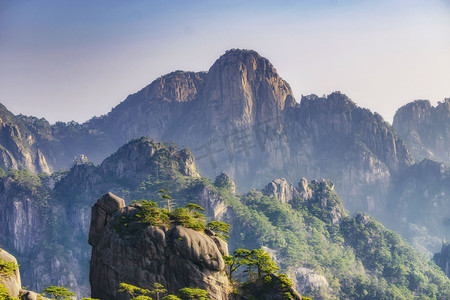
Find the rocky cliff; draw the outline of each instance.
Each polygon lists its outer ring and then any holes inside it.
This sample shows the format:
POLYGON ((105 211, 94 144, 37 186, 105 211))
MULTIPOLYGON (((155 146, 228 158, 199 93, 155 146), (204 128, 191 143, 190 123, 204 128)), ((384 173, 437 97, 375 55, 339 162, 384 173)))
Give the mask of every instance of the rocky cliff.
POLYGON ((11 299, 7 297, 10 297, 15 299, 26 300, 49 300, 42 296, 38 296, 38 294, 32 291, 24 290, 21 283, 19 266, 16 258, 4 250, 0 248, 0 289, 2 293, 0 293, 0 299, 11 299), (3 288, 6 290, 1 290, 3 288))
POLYGON ((450 97, 433 107, 428 100, 417 100, 402 107, 395 113, 393 125, 398 134, 404 139, 413 155, 417 160, 430 159, 450 163, 450 97))
POLYGON ((45 156, 41 150, 38 140, 45 139, 48 135, 49 125, 44 119, 28 118, 21 116, 15 116, 7 110, 4 106, 0 104, 0 167, 7 169, 11 168, 24 169, 24 168, 36 173, 49 173, 50 169, 45 156))
POLYGON ((444 243, 443 241, 441 250, 439 253, 435 253, 433 259, 433 260, 442 270, 449 278, 450 276, 450 244, 448 243, 444 243))
POLYGON ((379 218, 385 225, 392 229, 402 233, 405 238, 417 249, 431 257, 440 247, 442 238, 448 239, 448 235, 450 223, 450 210, 449 206, 450 196, 450 168, 443 163, 425 159, 419 163, 412 165, 397 176, 387 196, 391 200, 386 207, 386 213, 379 218))
MULTIPOLYGON (((88 163, 75 164, 70 171, 37 176, 25 171, 12 170, 0 173, 0 223, 6 226, 0 226, 0 243, 9 249, 12 249, 23 266, 22 278, 25 285, 34 290, 40 290, 51 285, 65 286, 80 296, 88 295, 90 291, 88 280, 90 249, 87 242, 89 230, 91 206, 98 196, 111 190, 124 197, 155 199, 159 189, 170 187, 174 192, 177 188, 186 188, 186 184, 199 179, 193 157, 188 150, 161 144, 147 138, 132 140, 98 166, 88 163)), ((201 192, 192 187, 196 194, 201 192)), ((177 205, 183 205, 177 200, 177 205)))
POLYGON ((148 226, 137 221, 130 221, 126 227, 116 226, 124 219, 131 219, 139 210, 139 206, 124 207, 124 201, 111 194, 105 194, 93 207, 89 242, 92 246, 92 255, 90 271, 90 279, 92 290, 92 297, 104 299, 129 299, 128 295, 117 292, 120 283, 124 282, 144 288, 152 288, 154 283, 158 282, 167 288, 168 293, 176 294, 178 290, 185 287, 205 289, 212 299, 228 299, 230 291, 228 278, 225 272, 225 264, 221 255, 228 255, 227 244, 210 232, 208 234, 181 226, 167 227, 148 226))
POLYGON ((5 247, 13 251, 22 266, 22 283, 28 288, 39 291, 50 285, 61 285, 71 289, 78 289, 82 294, 87 294, 87 288, 82 286, 83 277, 88 275, 84 268, 81 257, 87 256, 87 251, 74 251, 74 247, 68 247, 68 243, 77 243, 83 232, 82 224, 87 216, 82 209, 72 213, 71 208, 52 196, 52 190, 47 186, 51 180, 50 176, 36 176, 24 171, 14 170, 0 176, 0 225, 0 243, 5 247), (71 237, 67 236, 70 231, 71 237))

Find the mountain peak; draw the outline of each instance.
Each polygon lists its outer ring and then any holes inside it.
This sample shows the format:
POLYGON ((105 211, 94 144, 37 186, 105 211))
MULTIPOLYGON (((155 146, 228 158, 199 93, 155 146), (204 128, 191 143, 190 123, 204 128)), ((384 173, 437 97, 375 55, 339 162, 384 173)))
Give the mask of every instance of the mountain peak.
POLYGON ((229 123, 237 125, 250 124, 263 121, 269 119, 277 118, 286 105, 292 106, 295 103, 291 88, 278 74, 276 70, 273 66, 267 59, 260 56, 257 52, 250 50, 233 49, 228 51, 217 60, 210 69, 205 80, 204 100, 211 119, 218 124, 229 123))
POLYGON ((219 61, 234 60, 238 59, 243 61, 246 60, 250 59, 257 60, 263 60, 269 63, 270 63, 267 59, 260 56, 257 52, 253 50, 241 49, 230 49, 225 52, 216 62, 219 61))

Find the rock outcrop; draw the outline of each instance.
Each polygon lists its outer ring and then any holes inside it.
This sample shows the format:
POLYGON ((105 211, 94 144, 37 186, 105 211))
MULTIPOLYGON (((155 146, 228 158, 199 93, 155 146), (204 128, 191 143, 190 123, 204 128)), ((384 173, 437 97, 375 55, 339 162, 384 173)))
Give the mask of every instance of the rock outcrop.
POLYGON ((413 156, 418 160, 427 159, 431 159, 444 162, 450 164, 450 98, 446 98, 443 102, 439 102, 434 108, 428 100, 419 100, 409 103, 397 110, 394 119, 393 126, 398 134, 402 137, 407 144, 413 156))
POLYGON ((18 298, 20 291, 22 287, 21 283, 20 274, 16 258, 4 250, 0 248, 0 284, 4 286, 8 292, 11 297, 18 298), (2 265, 6 263, 11 263, 16 266, 17 269, 6 272, 6 270, 2 265))
POLYGON ((4 250, 0 248, 0 284, 5 288, 7 292, 9 297, 16 298, 23 300, 50 300, 32 291, 24 290, 22 288, 19 266, 16 258, 4 250), (12 266, 15 266, 14 271, 10 266, 4 264, 12 264, 12 266))
POLYGON ((44 132, 40 132, 36 135, 33 131, 39 122, 43 122, 47 125, 46 121, 35 118, 30 118, 28 119, 15 116, 7 110, 4 106, 0 104, 0 168, 9 169, 7 168, 26 169, 36 173, 50 173, 51 170, 37 140, 41 138, 40 134, 45 134, 44 132))
MULTIPOLYGON (((325 293, 330 294, 330 287, 328 282, 326 278, 322 275, 314 271, 314 270, 302 267, 298 267, 300 268, 294 269, 290 272, 290 277, 294 279, 292 281, 297 291, 303 294, 311 293, 309 292, 313 291, 321 290, 325 293)), ((335 298, 330 296, 327 298, 335 298)))
POLYGON ((156 281, 165 286, 169 293, 175 294, 179 289, 186 287, 206 289, 212 299, 228 299, 229 291, 229 284, 222 255, 228 255, 227 245, 218 237, 181 226, 169 227, 148 226, 136 221, 130 221, 126 226, 120 225, 122 220, 127 220, 139 210, 139 206, 122 207, 122 202, 112 194, 106 194, 94 205, 93 210, 89 242, 92 246, 92 256, 90 268, 90 278, 92 293, 92 297, 103 299, 128 299, 127 295, 117 291, 120 283, 124 282, 144 288, 151 288, 156 281))
POLYGON ((281 179, 277 179, 268 184, 264 189, 264 192, 269 196, 271 196, 277 198, 280 202, 284 203, 288 203, 299 196, 300 194, 298 191, 292 184, 288 183, 286 179, 282 178, 281 179))
POLYGON ((433 259, 433 260, 442 270, 450 279, 450 243, 444 243, 443 241, 441 250, 439 253, 435 253, 433 259))
POLYGON ((262 192, 269 197, 273 197, 282 203, 290 203, 295 206, 302 205, 302 206, 315 205, 327 212, 326 215, 329 221, 333 224, 338 224, 342 218, 348 215, 347 211, 342 204, 341 200, 329 193, 334 191, 334 184, 330 181, 323 180, 321 181, 313 180, 309 183, 304 177, 298 182, 298 188, 296 188, 290 183, 283 178, 282 179, 277 179, 266 185, 262 192))

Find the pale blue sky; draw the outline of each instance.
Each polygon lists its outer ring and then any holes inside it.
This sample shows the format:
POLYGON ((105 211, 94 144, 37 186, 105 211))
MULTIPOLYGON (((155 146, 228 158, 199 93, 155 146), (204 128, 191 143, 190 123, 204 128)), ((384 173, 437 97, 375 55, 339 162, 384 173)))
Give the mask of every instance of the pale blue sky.
POLYGON ((282 77, 289 82, 297 99, 303 94, 315 93, 321 95, 340 89, 359 105, 381 113, 390 123, 396 108, 415 99, 429 99, 434 103, 450 96, 450 1, 435 0, 419 1, 345 1, 341 0, 313 1, 104 1, 81 0, 23 1, 2 0, 0 4, 0 101, 14 112, 44 117, 51 121, 84 121, 95 115, 107 113, 111 108, 161 75, 176 70, 206 71, 220 55, 230 48, 254 49, 272 62, 282 77))

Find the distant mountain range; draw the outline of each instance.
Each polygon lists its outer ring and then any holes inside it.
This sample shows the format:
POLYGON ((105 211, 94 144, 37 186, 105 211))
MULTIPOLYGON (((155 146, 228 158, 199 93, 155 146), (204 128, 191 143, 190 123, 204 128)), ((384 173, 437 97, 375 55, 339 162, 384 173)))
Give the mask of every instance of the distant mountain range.
MULTIPOLYGON (((380 115, 359 107, 346 96, 338 91, 322 98, 315 95, 304 96, 297 103, 289 86, 278 74, 270 62, 253 51, 243 50, 229 50, 215 62, 208 72, 189 72, 177 71, 160 77, 137 93, 131 95, 107 114, 80 124, 74 122, 50 124, 44 119, 11 114, 4 106, 0 106, 0 167, 6 170, 12 168, 28 170, 35 174, 52 172, 71 168, 70 172, 61 171, 48 176, 40 186, 56 187, 47 191, 45 195, 57 194, 63 201, 55 204, 69 219, 73 217, 67 210, 67 206, 83 204, 84 209, 76 210, 78 221, 74 222, 80 241, 86 235, 88 208, 103 192, 118 189, 120 195, 128 199, 123 187, 141 164, 133 152, 128 153, 102 173, 106 163, 102 161, 129 140, 143 136, 188 147, 196 159, 200 175, 213 179, 223 172, 228 173, 241 193, 255 187, 260 189, 276 178, 283 178, 288 182, 297 182, 301 177, 331 180, 346 207, 351 213, 359 211, 369 213, 388 227, 400 233, 416 248, 429 255, 440 249, 442 238, 449 239, 450 213, 450 98, 433 108, 428 101, 415 101, 398 109, 392 127, 380 115), (86 158, 95 164, 103 164, 99 167, 84 163, 86 158), (107 184, 103 182, 109 178, 115 178, 107 184)), ((22 184, 15 186, 17 180, 3 179, 1 207, 8 207, 8 211, 23 211, 10 205, 13 198, 27 207, 17 194, 22 184)), ((14 249, 20 253, 33 246, 33 241, 24 242, 20 235, 11 239, 15 228, 11 228, 0 234, 0 243, 14 241, 14 249)), ((33 238, 35 228, 46 227, 38 215, 28 220, 23 233, 33 238)), ((45 203, 38 187, 35 196, 31 193, 32 202, 45 203)), ((6 224, 17 221, 8 213, 0 218, 6 224)), ((87 252, 72 254, 78 257, 87 257, 87 252)), ((150 180, 158 180, 158 174, 153 174, 150 180)), ((6 177, 22 176, 20 172, 6 177)))

